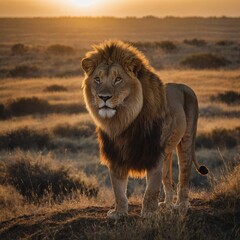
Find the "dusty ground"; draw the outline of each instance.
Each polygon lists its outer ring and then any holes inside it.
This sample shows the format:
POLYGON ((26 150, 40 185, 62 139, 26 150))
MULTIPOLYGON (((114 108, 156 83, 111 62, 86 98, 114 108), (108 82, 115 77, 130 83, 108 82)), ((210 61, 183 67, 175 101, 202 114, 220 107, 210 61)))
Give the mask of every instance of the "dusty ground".
MULTIPOLYGON (((112 239, 126 239, 127 234, 131 235, 135 231, 139 231, 138 227, 149 223, 150 220, 142 220, 140 216, 141 205, 130 205, 129 217, 117 222, 106 218, 107 211, 111 208, 107 207, 89 207, 82 209, 67 209, 69 210, 43 214, 39 214, 25 215, 0 223, 0 239, 71 239, 103 239, 108 236, 111 240, 115 232, 122 233, 122 235, 112 239)), ((184 227, 183 232, 187 229, 196 231, 196 238, 198 233, 203 231, 207 235, 209 234, 210 240, 214 235, 217 239, 224 233, 226 233, 226 239, 239 239, 240 235, 239 229, 240 225, 240 208, 236 210, 234 214, 221 208, 221 206, 215 207, 201 199, 193 199, 191 202, 192 206, 185 217, 181 217, 176 213, 171 212, 171 217, 169 219, 169 213, 162 213, 162 216, 166 215, 167 223, 168 225, 169 221, 180 221, 184 227)), ((155 239, 154 228, 149 228, 147 233, 149 238, 140 238, 143 239, 155 239)), ((180 239, 180 236, 176 236, 176 239, 180 239)), ((156 222, 151 225, 154 226, 156 222)))

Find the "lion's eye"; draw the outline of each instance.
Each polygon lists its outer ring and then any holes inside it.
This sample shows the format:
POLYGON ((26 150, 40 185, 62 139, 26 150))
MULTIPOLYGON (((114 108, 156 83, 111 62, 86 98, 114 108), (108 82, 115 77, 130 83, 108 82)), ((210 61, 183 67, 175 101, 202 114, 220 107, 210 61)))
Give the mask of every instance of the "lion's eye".
POLYGON ((122 78, 121 77, 117 77, 115 80, 114 84, 116 85, 117 84, 121 82, 122 82, 122 78))
POLYGON ((95 77, 94 80, 95 83, 100 84, 100 78, 99 77, 95 77))

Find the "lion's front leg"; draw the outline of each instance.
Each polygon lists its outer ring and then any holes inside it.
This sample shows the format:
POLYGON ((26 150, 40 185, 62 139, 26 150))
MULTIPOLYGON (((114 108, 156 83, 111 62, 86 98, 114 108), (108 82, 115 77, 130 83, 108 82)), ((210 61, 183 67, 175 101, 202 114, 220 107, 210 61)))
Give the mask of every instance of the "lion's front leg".
POLYGON ((115 200, 115 208, 111 210, 108 211, 107 216, 112 219, 117 219, 127 215, 128 213, 128 200, 126 194, 127 185, 128 179, 128 175, 126 174, 120 178, 110 169, 110 174, 112 186, 114 192, 115 200))
POLYGON ((158 165, 155 168, 148 171, 147 172, 147 185, 146 190, 144 196, 143 202, 142 211, 141 213, 142 217, 151 217, 158 208, 158 203, 160 191, 161 184, 162 178, 162 161, 160 161, 158 165))

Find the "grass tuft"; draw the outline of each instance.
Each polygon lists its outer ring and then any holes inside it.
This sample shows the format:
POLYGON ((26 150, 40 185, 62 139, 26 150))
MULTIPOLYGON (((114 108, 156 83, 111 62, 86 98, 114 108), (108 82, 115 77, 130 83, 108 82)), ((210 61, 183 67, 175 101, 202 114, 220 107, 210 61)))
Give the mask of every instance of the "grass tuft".
POLYGON ((163 41, 161 42, 156 42, 156 46, 159 47, 164 51, 168 53, 169 53, 173 52, 177 50, 177 46, 171 41, 163 41))
POLYGON ((221 128, 215 129, 211 132, 209 133, 204 133, 197 136, 196 141, 196 148, 205 148, 209 149, 216 148, 232 148, 237 147, 240 142, 240 127, 237 127, 237 128, 230 130, 225 129, 221 128))
POLYGON ((233 45, 236 43, 234 41, 228 40, 219 40, 221 41, 217 41, 216 44, 216 45, 221 46, 225 46, 223 47, 227 46, 225 47, 233 45))
POLYGON ((240 176, 239 171, 240 173, 240 166, 239 162, 240 160, 240 156, 239 154, 236 156, 238 163, 233 169, 226 169, 224 174, 221 175, 220 179, 216 180, 213 186, 212 192, 210 197, 210 201, 213 205, 224 208, 232 209, 235 211, 240 211, 240 187, 239 189, 240 176))
POLYGON ((14 44, 11 48, 11 51, 12 55, 21 55, 25 54, 28 50, 28 47, 21 43, 16 43, 18 44, 14 44))
POLYGON ((46 51, 48 54, 57 55, 69 55, 74 54, 74 49, 72 47, 58 44, 54 45, 52 45, 48 47, 46 51))
POLYGON ((16 188, 19 193, 23 196, 29 201, 37 202, 46 197, 48 200, 61 201, 66 197, 64 196, 71 197, 73 193, 77 193, 89 197, 96 197, 98 193, 98 187, 91 183, 87 183, 83 180, 79 174, 74 174, 70 167, 62 164, 58 164, 49 158, 45 158, 41 155, 39 155, 35 158, 29 154, 25 154, 20 152, 11 157, 7 159, 3 159, 1 163, 1 175, 0 181, 8 184, 16 188))
POLYGON ((21 97, 23 98, 18 98, 8 103, 7 107, 13 116, 21 116, 38 113, 45 114, 50 110, 50 105, 48 102, 48 101, 34 97, 29 98, 21 97))
POLYGON ((240 93, 235 91, 227 91, 223 93, 218 93, 217 95, 211 96, 211 100, 213 101, 217 101, 225 103, 229 105, 238 104, 240 104, 240 93))
POLYGON ((51 135, 48 132, 44 131, 29 129, 28 127, 24 127, 16 130, 13 130, 0 135, 0 149, 11 150, 18 148, 20 148, 26 150, 32 149, 41 150, 46 148, 50 146, 51 135))
POLYGON ((198 39, 194 38, 195 39, 186 39, 183 41, 185 44, 199 47, 206 46, 207 44, 207 42, 206 41, 202 39, 198 39))
POLYGON ((0 119, 6 119, 15 116, 22 116, 38 114, 60 113, 67 114, 74 114, 86 112, 86 108, 85 107, 82 103, 60 104, 50 104, 47 100, 41 99, 37 97, 22 97, 10 101, 5 105, 0 103, 0 119))
POLYGON ((181 65, 185 67, 196 69, 216 69, 220 68, 225 67, 231 63, 230 61, 225 58, 225 57, 210 53, 203 53, 201 54, 195 54, 188 56, 180 62, 181 65))
POLYGON ((8 76, 14 78, 34 78, 40 76, 40 72, 39 68, 35 66, 25 65, 21 65, 14 67, 15 68, 9 70, 8 76))
POLYGON ((45 87, 43 91, 46 92, 65 92, 69 90, 65 87, 61 85, 55 84, 48 86, 46 88, 45 87))

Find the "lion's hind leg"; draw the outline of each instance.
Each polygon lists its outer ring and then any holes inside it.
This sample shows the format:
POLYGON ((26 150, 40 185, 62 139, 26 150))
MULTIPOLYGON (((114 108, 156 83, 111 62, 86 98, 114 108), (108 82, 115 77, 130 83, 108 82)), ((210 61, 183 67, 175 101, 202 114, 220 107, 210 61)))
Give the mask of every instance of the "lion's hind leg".
POLYGON ((160 208, 166 209, 172 208, 173 195, 172 176, 172 152, 170 152, 165 155, 165 156, 163 164, 162 177, 163 186, 164 190, 165 196, 164 202, 160 202, 159 205, 160 208))
POLYGON ((191 171, 192 161, 192 150, 191 144, 192 146, 192 140, 190 136, 191 135, 185 134, 181 141, 177 147, 178 160, 179 168, 178 187, 177 190, 177 201, 175 205, 177 209, 178 208, 183 210, 187 210, 190 205, 188 196, 189 188, 189 180, 191 171))

